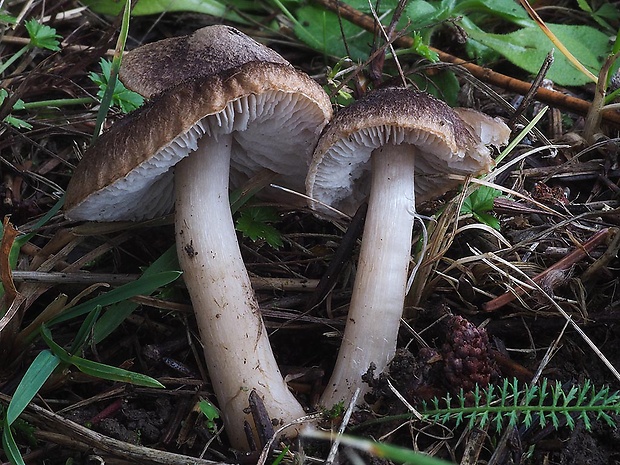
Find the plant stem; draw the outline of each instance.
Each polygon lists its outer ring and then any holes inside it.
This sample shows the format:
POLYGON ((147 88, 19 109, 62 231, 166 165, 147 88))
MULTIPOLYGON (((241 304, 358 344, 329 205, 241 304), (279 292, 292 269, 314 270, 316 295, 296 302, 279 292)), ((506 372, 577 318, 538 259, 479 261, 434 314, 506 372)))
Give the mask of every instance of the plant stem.
POLYGON ((23 104, 23 109, 27 110, 45 107, 57 107, 75 105, 81 105, 93 103, 97 103, 96 99, 89 97, 85 97, 81 98, 55 99, 29 102, 23 104))
POLYGON ((30 45, 26 45, 19 50, 5 62, 0 66, 0 75, 9 67, 20 57, 27 51, 30 49, 30 45))

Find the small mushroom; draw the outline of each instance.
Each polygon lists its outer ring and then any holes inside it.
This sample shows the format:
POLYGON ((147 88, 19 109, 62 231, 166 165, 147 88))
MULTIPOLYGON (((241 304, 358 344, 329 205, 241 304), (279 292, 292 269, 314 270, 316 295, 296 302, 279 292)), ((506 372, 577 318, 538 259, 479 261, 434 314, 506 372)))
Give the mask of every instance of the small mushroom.
MULTIPOLYGON (((66 217, 75 220, 115 221, 148 219, 175 210, 177 252, 194 309, 213 388, 222 411, 227 433, 234 447, 247 450, 248 443, 244 433, 244 421, 253 422, 245 412, 252 389, 260 395, 270 416, 281 425, 304 415, 304 410, 289 390, 279 371, 240 252, 229 204, 229 180, 249 177, 265 167, 281 174, 284 184, 303 184, 311 153, 322 129, 331 116, 331 104, 323 89, 307 75, 297 71, 281 58, 269 62, 243 59, 234 67, 227 59, 223 71, 199 76, 172 87, 155 86, 152 92, 160 92, 146 105, 116 123, 88 150, 69 183, 66 195, 66 217)), ((286 434, 296 434, 293 427, 286 434)))
MULTIPOLYGON (((489 149, 483 144, 473 128, 462 120, 449 106, 425 93, 399 88, 386 88, 373 92, 339 112, 325 129, 316 147, 306 182, 307 193, 311 199, 311 207, 326 214, 330 212, 321 204, 326 204, 351 215, 368 196, 368 209, 353 291, 344 334, 334 371, 319 403, 327 408, 341 401, 349 402, 356 389, 362 387, 361 377, 374 363, 377 373, 382 372, 395 353, 397 335, 405 297, 416 203, 441 195, 460 184, 454 175, 468 176, 488 171, 492 165, 489 149)), ((485 128, 495 125, 507 134, 503 123, 484 115, 485 128)))

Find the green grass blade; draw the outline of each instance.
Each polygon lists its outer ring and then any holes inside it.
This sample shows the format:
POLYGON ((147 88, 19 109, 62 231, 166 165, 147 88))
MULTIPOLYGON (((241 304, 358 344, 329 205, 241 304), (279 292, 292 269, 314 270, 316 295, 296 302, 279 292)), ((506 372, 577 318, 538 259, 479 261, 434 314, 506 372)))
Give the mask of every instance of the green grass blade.
POLYGON ((79 352, 86 343, 88 339, 92 335, 93 329, 96 323, 101 312, 101 306, 96 306, 88 315, 85 319, 81 326, 74 338, 72 345, 69 351, 70 354, 75 354, 79 352))
MULTIPOLYGON (((338 435, 340 443, 363 451, 374 457, 385 458, 396 463, 405 463, 413 465, 451 465, 451 462, 429 456, 407 448, 364 439, 347 435, 338 435)), ((314 430, 304 431, 303 436, 312 438, 332 440, 331 433, 314 430)))
POLYGON ((131 298, 137 295, 149 295, 158 288, 170 283, 177 279, 181 274, 181 272, 175 271, 168 271, 142 277, 136 281, 126 284, 81 304, 75 306, 48 322, 49 327, 50 326, 69 320, 88 313, 98 306, 105 307, 131 298))
POLYGON ((93 343, 98 344, 110 335, 115 330, 137 309, 139 305, 130 301, 123 301, 109 307, 97 322, 93 330, 93 343))
POLYGON ((122 59, 122 54, 128 34, 129 24, 131 13, 131 2, 129 1, 125 4, 121 26, 110 71, 110 75, 108 80, 107 87, 102 98, 97 116, 95 128, 91 142, 95 142, 99 135, 103 126, 104 121, 107 115, 108 111, 112 104, 116 82, 122 59))
POLYGON ((75 356, 71 356, 72 364, 85 374, 98 378, 107 380, 127 383, 140 386, 156 388, 165 388, 160 382, 149 376, 142 374, 88 360, 75 356))
MULTIPOLYGON (((136 309, 138 305, 130 301, 124 301, 116 304, 105 312, 101 317, 95 326, 93 334, 93 339, 96 345, 101 342, 113 332, 136 309)), ((176 247, 172 246, 167 250, 144 271, 141 279, 147 278, 165 272, 178 272, 180 267, 176 253, 176 247)))
POLYGON ((97 378, 133 384, 147 387, 162 388, 165 387, 156 380, 148 376, 108 365, 92 361, 70 354, 53 340, 50 331, 44 324, 41 329, 41 335, 43 339, 48 345, 53 353, 63 362, 74 366, 84 373, 97 378))
POLYGON ((24 375, 14 394, 12 399, 7 409, 6 418, 8 425, 11 425, 15 420, 23 411, 55 369, 60 363, 60 359, 48 350, 43 350, 34 360, 24 375))
POLYGON ((14 439, 10 427, 5 420, 3 431, 2 439, 3 449, 10 463, 14 465, 25 465, 25 463, 14 439))
POLYGON ((156 260, 144 270, 142 278, 151 276, 155 275, 159 273, 175 271, 173 272, 179 272, 180 268, 176 252, 176 246, 174 245, 167 250, 156 260))

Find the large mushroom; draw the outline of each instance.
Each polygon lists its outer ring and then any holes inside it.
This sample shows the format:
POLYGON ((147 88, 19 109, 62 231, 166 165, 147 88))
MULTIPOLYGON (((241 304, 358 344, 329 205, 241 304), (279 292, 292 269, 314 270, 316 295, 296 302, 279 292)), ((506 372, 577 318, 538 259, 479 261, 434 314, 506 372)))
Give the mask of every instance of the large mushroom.
POLYGON ((217 74, 250 61, 263 61, 288 64, 286 60, 272 49, 261 44, 233 27, 222 25, 212 25, 197 30, 189 35, 168 38, 140 46, 123 55, 119 77, 125 86, 147 98, 151 98, 189 78, 198 76, 217 74))
MULTIPOLYGON (((326 214, 331 214, 323 205, 329 205, 350 215, 368 197, 368 209, 351 301, 344 333, 335 368, 320 401, 321 405, 329 408, 340 401, 349 402, 357 388, 363 389, 361 378, 373 363, 377 373, 382 372, 395 353, 397 335, 405 297, 416 203, 441 195, 459 184, 458 175, 467 176, 485 172, 492 166, 490 152, 471 125, 466 123, 449 106, 427 94, 402 88, 386 88, 373 92, 339 112, 325 129, 317 145, 306 182, 307 193, 311 199, 311 207, 326 214)), ((511 131, 500 121, 478 113, 481 127, 488 131, 500 131, 506 138, 511 131)))
POLYGON ((246 412, 249 394, 253 389, 259 394, 271 418, 281 424, 293 421, 304 415, 304 410, 289 390, 279 371, 240 252, 229 205, 229 177, 246 178, 265 168, 281 174, 283 184, 302 184, 311 154, 321 130, 331 116, 330 101, 320 86, 305 74, 297 71, 280 57, 269 61, 247 60, 247 51, 234 67, 227 58, 224 71, 200 76, 163 90, 145 106, 117 122, 88 150, 69 183, 66 195, 66 216, 72 220, 111 221, 148 219, 175 210, 177 250, 184 277, 193 305, 213 388, 222 411, 227 433, 234 448, 247 449, 248 443, 244 433, 244 422, 253 423, 246 412))

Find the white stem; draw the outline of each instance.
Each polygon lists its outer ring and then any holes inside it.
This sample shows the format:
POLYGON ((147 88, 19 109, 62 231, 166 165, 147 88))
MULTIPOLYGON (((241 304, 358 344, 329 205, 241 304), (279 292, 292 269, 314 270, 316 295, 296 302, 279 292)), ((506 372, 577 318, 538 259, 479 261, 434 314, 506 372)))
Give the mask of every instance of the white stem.
POLYGON ((381 373, 394 356, 400 320, 403 310, 414 219, 414 177, 415 147, 408 145, 388 145, 373 151, 372 158, 371 191, 353 292, 344 334, 334 371, 321 398, 320 404, 328 408, 343 400, 347 405, 358 386, 365 392, 361 377, 373 362, 376 367, 376 374, 381 373))
POLYGON ((176 166, 175 179, 177 252, 196 316, 212 385, 222 411, 227 433, 233 446, 247 451, 248 445, 244 432, 244 419, 253 425, 251 417, 243 411, 248 408, 248 395, 254 388, 262 398, 271 418, 287 423, 304 415, 304 410, 289 390, 276 363, 240 251, 230 209, 228 191, 230 156, 232 135, 219 135, 217 139, 210 137, 202 137, 197 151, 176 166))

